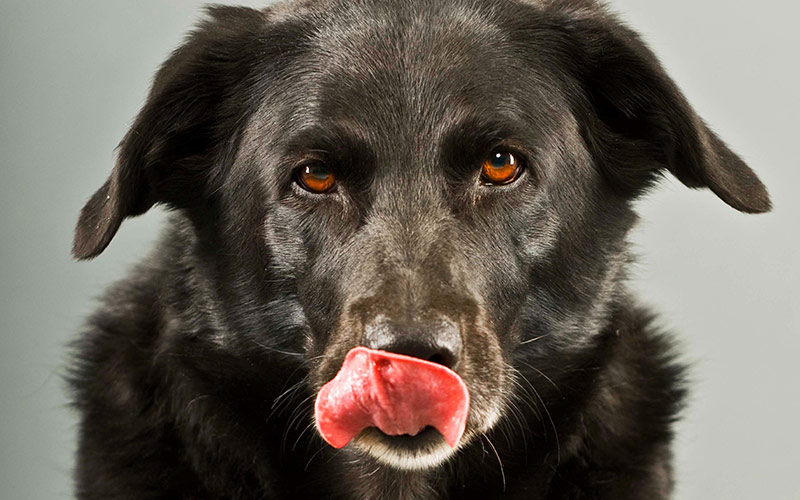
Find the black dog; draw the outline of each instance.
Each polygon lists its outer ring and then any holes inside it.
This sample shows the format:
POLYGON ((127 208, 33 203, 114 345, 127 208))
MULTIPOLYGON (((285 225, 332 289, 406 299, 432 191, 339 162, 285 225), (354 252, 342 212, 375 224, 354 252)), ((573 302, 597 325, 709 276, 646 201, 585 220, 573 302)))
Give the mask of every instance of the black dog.
POLYGON ((665 338, 626 292, 627 236, 636 219, 630 204, 667 170, 689 187, 707 187, 737 210, 756 213, 770 210, 768 194, 754 173, 707 128, 638 37, 590 0, 308 0, 256 9, 216 7, 158 72, 148 100, 120 146, 118 162, 106 184, 87 202, 76 228, 74 255, 82 260, 96 256, 108 245, 123 219, 161 203, 174 211, 170 226, 154 253, 111 291, 80 341, 71 382, 82 417, 76 487, 80 498, 231 498, 665 498, 671 490, 670 430, 683 398, 682 373, 665 338), (358 345, 420 357, 452 368, 465 381, 471 400, 465 434, 453 449, 431 428, 417 436, 391 436, 369 427, 340 451, 323 442, 314 426, 314 396, 338 372, 348 351, 358 345))

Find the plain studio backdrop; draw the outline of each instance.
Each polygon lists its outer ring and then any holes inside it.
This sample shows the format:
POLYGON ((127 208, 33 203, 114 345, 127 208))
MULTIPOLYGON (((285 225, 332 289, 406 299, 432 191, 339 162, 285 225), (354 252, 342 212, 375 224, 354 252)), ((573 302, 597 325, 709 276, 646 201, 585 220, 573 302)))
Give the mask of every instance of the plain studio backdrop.
MULTIPOLYGON (((800 205, 798 156, 800 103, 800 34, 796 22, 800 9, 794 1, 733 2, 726 0, 612 0, 610 5, 642 33, 701 115, 756 171, 771 191, 774 213, 754 217, 737 213, 707 191, 690 191, 671 178, 639 204, 642 220, 633 237, 640 257, 632 283, 640 298, 660 312, 661 324, 673 332, 692 368, 692 396, 675 440, 677 499, 800 499, 797 470, 800 465, 800 331, 800 267, 797 256, 800 205)), ((71 499, 71 474, 78 416, 70 410, 62 378, 67 360, 65 350, 106 285, 118 278, 150 247, 165 216, 159 209, 125 223, 107 251, 93 262, 77 263, 70 259, 71 234, 79 209, 111 171, 114 150, 144 100, 153 73, 200 14, 201 2, 190 0, 86 1, 0 0, 0 436, 0 499, 71 499)))

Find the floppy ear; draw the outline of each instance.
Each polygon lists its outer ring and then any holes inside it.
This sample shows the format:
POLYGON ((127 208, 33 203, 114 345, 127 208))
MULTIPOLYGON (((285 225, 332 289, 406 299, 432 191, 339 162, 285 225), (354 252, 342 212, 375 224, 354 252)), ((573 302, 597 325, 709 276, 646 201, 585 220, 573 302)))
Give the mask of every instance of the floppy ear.
POLYGON ((572 17, 566 24, 579 51, 575 68, 588 101, 589 113, 595 123, 583 132, 606 174, 612 178, 615 185, 635 195, 651 184, 665 167, 686 185, 695 188, 707 187, 729 205, 743 212, 758 213, 770 211, 771 205, 767 191, 754 172, 714 134, 696 114, 674 82, 669 78, 655 56, 635 33, 605 14, 586 17, 572 17))
POLYGON ((90 199, 81 211, 74 236, 73 255, 80 260, 95 257, 105 249, 117 231, 124 218, 145 213, 154 203, 164 203, 174 208, 186 208, 201 201, 204 193, 212 192, 215 179, 214 167, 218 156, 235 129, 234 123, 242 123, 239 106, 228 97, 237 85, 241 85, 253 68, 252 62, 244 59, 245 54, 260 54, 246 45, 260 42, 259 30, 265 25, 262 12, 245 8, 216 7, 208 9, 209 16, 166 61, 157 73, 145 104, 119 146, 117 162, 107 181, 90 199))

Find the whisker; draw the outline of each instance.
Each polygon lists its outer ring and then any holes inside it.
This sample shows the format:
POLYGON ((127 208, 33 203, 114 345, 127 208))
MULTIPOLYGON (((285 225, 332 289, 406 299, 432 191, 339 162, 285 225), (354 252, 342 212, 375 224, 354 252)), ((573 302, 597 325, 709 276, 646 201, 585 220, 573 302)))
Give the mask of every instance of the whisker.
POLYGON ((539 399, 546 414, 553 430, 556 442, 557 454, 557 463, 560 463, 560 444, 557 429, 551 414, 548 409, 546 404, 539 394, 535 388, 531 383, 531 388, 534 392, 535 396, 539 399))
POLYGON ((536 416, 539 421, 543 422, 542 415, 538 408, 538 401, 528 389, 534 390, 529 380, 526 379, 522 373, 515 369, 519 376, 513 378, 512 380, 517 388, 524 393, 523 395, 528 397, 522 397, 519 395, 514 395, 518 398, 521 398, 520 401, 525 404, 530 411, 536 416), (527 387, 523 385, 521 381, 524 381, 527 385, 527 387))
POLYGON ((502 480, 503 488, 503 492, 507 491, 506 490, 506 480, 504 471, 504 467, 501 459, 495 447, 489 438, 486 434, 482 434, 493 451, 499 463, 502 480))
POLYGON ((249 340, 261 348, 268 352, 272 352, 292 357, 303 357, 305 353, 299 353, 288 351, 283 350, 267 346, 259 342, 251 337, 247 337, 249 340))
POLYGON ((531 343, 532 343, 550 335, 551 334, 547 333, 536 337, 531 339, 529 339, 519 343, 518 345, 525 345, 531 343))
POLYGON ((534 366, 530 364, 523 361, 519 361, 519 363, 520 363, 531 369, 535 371, 541 376, 547 380, 559 393, 561 393, 560 389, 558 387, 553 381, 550 377, 549 377, 543 372, 534 366))
MULTIPOLYGON (((523 441, 523 448, 527 450, 527 438, 528 430, 526 425, 525 425, 523 416, 521 415, 521 411, 516 402, 517 401, 509 401, 509 407, 510 413, 513 417, 516 422, 517 426, 519 427, 521 436, 523 441)), ((512 422, 509 420, 506 425, 510 427, 512 422)), ((507 438, 509 445, 514 444, 507 438)), ((513 429, 511 429, 511 433, 513 436, 513 429)))
MULTIPOLYGON (((281 405, 283 398, 300 388, 302 384, 305 380, 301 378, 301 380, 293 384, 274 399, 271 408, 274 410, 281 405)), ((289 396, 288 399, 289 400, 294 396, 289 396)))
MULTIPOLYGON (((516 391, 512 391, 512 397, 508 399, 506 403, 510 416, 502 420, 503 424, 502 429, 509 445, 513 444, 510 436, 514 436, 514 422, 511 421, 512 417, 518 427, 523 440, 523 446, 527 451, 527 436, 529 429, 526 424, 526 420, 518 402, 519 395, 516 391)), ((514 385, 519 387, 519 382, 517 378, 516 370, 513 366, 507 365, 508 375, 514 385)))
POLYGON ((291 451, 294 451, 303 436, 309 429, 313 429, 314 425, 313 419, 299 434, 297 438, 292 446, 291 451))
POLYGON ((304 472, 307 472, 310 465, 314 458, 320 453, 324 450, 327 445, 326 443, 325 445, 321 446, 310 458, 307 463, 304 469, 304 472))
POLYGON ((372 471, 368 473, 365 473, 364 476, 368 476, 367 477, 375 475, 381 468, 382 467, 378 466, 372 471))
MULTIPOLYGON (((557 459, 560 463, 560 441, 558 436, 558 432, 551 414, 545 402, 533 384, 518 369, 514 368, 514 369, 521 379, 525 381, 541 404, 548 418, 551 427, 553 431, 556 442, 557 454, 557 459)), ((554 382, 542 372, 529 364, 524 362, 520 362, 524 365, 534 370, 550 382, 554 386, 557 391, 561 392, 554 382)))
POLYGON ((284 430, 281 442, 281 449, 286 450, 286 441, 289 434, 298 422, 299 423, 304 417, 304 412, 307 408, 305 403, 315 396, 311 394, 299 402, 290 415, 286 426, 284 430))
MULTIPOLYGON (((296 397, 306 381, 307 377, 303 377, 297 382, 291 386, 274 399, 271 406, 272 410, 266 420, 267 422, 274 416, 279 416, 283 413, 285 409, 289 407, 292 401, 296 397)), ((289 378, 291 378, 291 374, 289 378)))
POLYGON ((189 401, 186 405, 183 412, 187 412, 192 404, 199 400, 207 398, 211 396, 210 394, 203 394, 205 395, 198 396, 189 401))

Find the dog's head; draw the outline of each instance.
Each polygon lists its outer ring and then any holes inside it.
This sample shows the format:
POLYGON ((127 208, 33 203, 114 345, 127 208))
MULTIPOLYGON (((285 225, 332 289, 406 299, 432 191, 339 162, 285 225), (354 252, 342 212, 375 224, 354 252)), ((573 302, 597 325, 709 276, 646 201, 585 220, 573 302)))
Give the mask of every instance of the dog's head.
MULTIPOLYGON (((666 171, 690 187, 708 188, 736 210, 755 213, 770 210, 767 192, 754 173, 707 128, 638 37, 591 2, 460 0, 397 2, 371 0, 292 3, 260 11, 217 7, 159 71, 146 104, 120 146, 118 162, 107 182, 86 204, 77 227, 73 254, 82 259, 96 256, 107 246, 123 220, 160 203, 182 212, 190 223, 196 260, 213 289, 219 331, 203 341, 233 355, 251 340, 266 349, 263 356, 298 355, 312 392, 335 376, 349 350, 358 345, 406 354, 446 365, 464 378, 472 400, 462 446, 507 418, 515 395, 525 391, 524 373, 550 365, 553 378, 570 363, 555 363, 581 351, 607 322, 626 260, 625 236, 635 220, 629 204, 666 171)), ((370 428, 355 438, 355 448, 398 467, 419 468, 438 464, 454 452, 438 435, 392 437, 370 428)))

